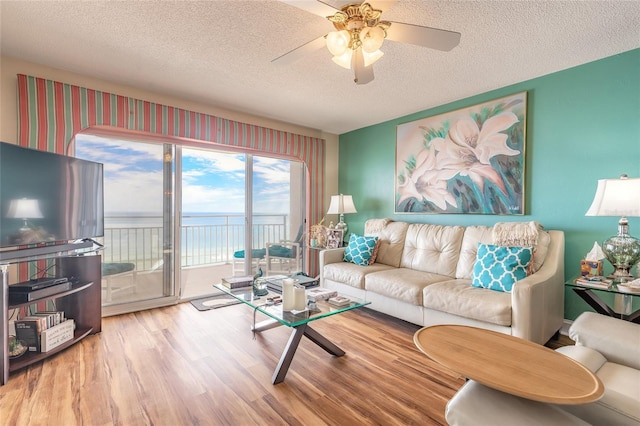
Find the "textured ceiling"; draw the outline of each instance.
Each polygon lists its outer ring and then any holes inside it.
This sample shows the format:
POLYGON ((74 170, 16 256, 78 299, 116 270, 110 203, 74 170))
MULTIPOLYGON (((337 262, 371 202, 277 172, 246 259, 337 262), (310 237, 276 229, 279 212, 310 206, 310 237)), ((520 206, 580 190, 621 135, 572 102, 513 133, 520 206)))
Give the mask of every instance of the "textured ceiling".
MULTIPOLYGON (((148 2, 4 1, 0 2, 2 55, 16 58, 181 98, 339 134, 640 47, 640 1, 400 1, 384 12, 383 19, 452 30, 462 33, 460 45, 448 53, 387 40, 382 47, 385 56, 374 65, 375 80, 367 85, 354 85, 352 72, 334 65, 328 50, 320 49, 288 65, 272 64, 271 60, 331 30, 332 26, 327 20, 278 1, 194 1, 148 2)), ((346 2, 326 1, 336 7, 346 2)))

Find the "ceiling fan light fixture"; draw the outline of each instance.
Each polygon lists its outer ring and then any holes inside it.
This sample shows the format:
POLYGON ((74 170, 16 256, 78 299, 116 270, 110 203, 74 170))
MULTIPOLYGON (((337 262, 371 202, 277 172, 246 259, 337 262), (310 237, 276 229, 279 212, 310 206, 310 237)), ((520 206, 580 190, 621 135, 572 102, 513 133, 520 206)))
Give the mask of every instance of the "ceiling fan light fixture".
POLYGON ((327 42, 327 47, 331 54, 335 56, 340 56, 344 54, 349 48, 349 44, 351 40, 351 37, 349 32, 345 30, 339 31, 333 31, 328 33, 326 38, 327 42))
POLYGON ((363 50, 368 53, 372 53, 377 51, 381 48, 384 41, 386 35, 384 29, 379 26, 374 26, 372 27, 366 27, 361 30, 359 35, 363 50))
POLYGON ((362 50, 364 62, 364 66, 367 67, 371 65, 381 58, 384 54, 381 50, 377 50, 373 52, 368 52, 364 49, 362 50))
POLYGON ((353 51, 352 49, 348 49, 341 55, 336 55, 332 58, 333 62, 342 67, 346 69, 351 69, 353 51))

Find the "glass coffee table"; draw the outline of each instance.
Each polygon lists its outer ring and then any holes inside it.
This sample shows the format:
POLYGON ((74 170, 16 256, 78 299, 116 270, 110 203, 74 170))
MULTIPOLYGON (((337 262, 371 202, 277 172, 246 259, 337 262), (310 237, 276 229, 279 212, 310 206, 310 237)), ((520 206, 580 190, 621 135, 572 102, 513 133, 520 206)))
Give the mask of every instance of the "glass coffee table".
POLYGON ((640 324, 640 309, 633 311, 633 302, 635 298, 640 298, 640 292, 625 290, 624 286, 619 286, 621 283, 614 281, 611 285, 603 287, 593 287, 577 284, 574 279, 566 282, 565 286, 569 287, 598 313, 605 315, 640 324), (610 307, 601 296, 607 294, 614 294, 614 306, 610 307))
POLYGON ((355 299, 350 296, 351 302, 348 306, 335 307, 322 300, 316 303, 318 310, 311 311, 307 309, 300 311, 290 311, 283 312, 282 303, 276 304, 269 304, 267 300, 281 295, 271 291, 266 296, 255 296, 251 287, 232 290, 220 284, 215 284, 215 288, 222 291, 254 309, 254 319, 256 311, 270 318, 254 324, 252 328, 252 332, 262 332, 281 325, 289 327, 293 329, 290 337, 272 377, 272 384, 278 384, 284 380, 301 339, 305 336, 328 353, 337 357, 343 356, 345 352, 325 337, 309 326, 310 322, 365 306, 371 303, 355 299))

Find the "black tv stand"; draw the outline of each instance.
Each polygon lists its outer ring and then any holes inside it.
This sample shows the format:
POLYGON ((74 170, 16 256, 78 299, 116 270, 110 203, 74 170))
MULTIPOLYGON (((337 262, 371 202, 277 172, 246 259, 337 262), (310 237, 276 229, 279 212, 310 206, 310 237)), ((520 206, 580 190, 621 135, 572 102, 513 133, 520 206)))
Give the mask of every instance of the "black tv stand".
MULTIPOLYGON (((10 261, 0 262, 0 385, 6 384, 10 373, 22 369, 47 358, 73 345, 87 336, 101 332, 101 256, 96 252, 63 252, 46 255, 42 255, 35 258, 15 258, 10 261), (76 327, 73 338, 48 352, 29 352, 15 359, 9 359, 8 352, 9 312, 48 300, 55 300, 56 310, 64 311, 66 317, 74 320, 76 327), (14 269, 13 275, 18 269, 10 264, 38 261, 47 259, 53 261, 55 268, 55 279, 68 279, 71 285, 64 286, 65 289, 24 301, 9 300, 9 268, 14 269)), ((44 288, 44 290, 52 289, 53 286, 44 288)))

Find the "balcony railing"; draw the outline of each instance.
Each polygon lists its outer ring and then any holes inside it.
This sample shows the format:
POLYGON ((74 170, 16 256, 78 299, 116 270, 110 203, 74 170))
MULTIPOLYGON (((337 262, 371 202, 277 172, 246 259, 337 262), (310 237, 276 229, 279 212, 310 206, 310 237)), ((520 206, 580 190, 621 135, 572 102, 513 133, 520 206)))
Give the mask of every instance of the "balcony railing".
MULTIPOLYGON (((181 251, 181 266, 185 267, 232 262, 235 251, 242 250, 244 243, 244 215, 183 215, 180 235, 181 251)), ((162 216, 115 216, 105 218, 105 228, 103 262, 124 262, 135 263, 137 271, 150 271, 158 268, 163 258, 163 245, 162 216)), ((268 242, 277 242, 288 238, 288 215, 255 214, 253 218, 252 235, 252 248, 264 248, 268 242)))

